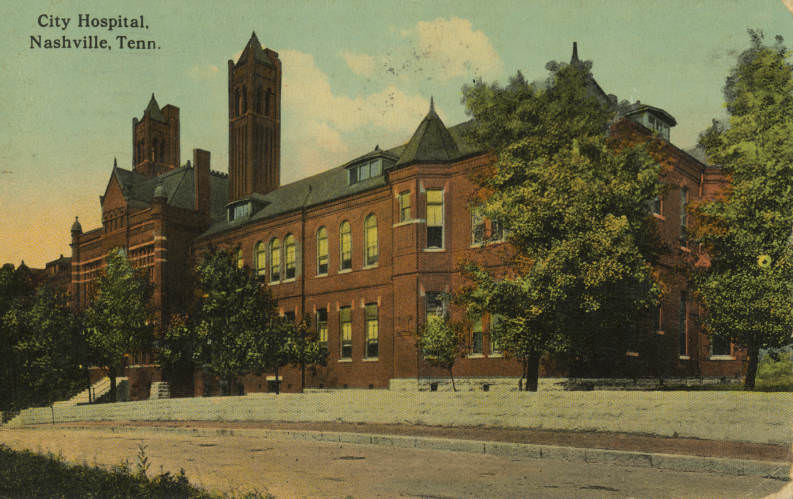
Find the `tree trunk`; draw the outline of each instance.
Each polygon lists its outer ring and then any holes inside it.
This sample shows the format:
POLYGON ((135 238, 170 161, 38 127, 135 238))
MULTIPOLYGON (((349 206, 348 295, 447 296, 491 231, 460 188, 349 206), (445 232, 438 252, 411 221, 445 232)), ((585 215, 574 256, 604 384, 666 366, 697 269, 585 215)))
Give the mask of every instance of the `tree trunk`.
POLYGON ((110 393, 109 397, 111 403, 117 401, 116 373, 117 369, 114 367, 109 368, 110 386, 110 393))
POLYGON ((452 370, 452 367, 450 367, 449 370, 451 380, 453 388, 453 392, 456 392, 456 388, 452 370))
POLYGON ((305 371, 306 365, 305 367, 305 362, 301 361, 301 377, 300 390, 302 394, 304 392, 305 382, 305 371))
POLYGON ((275 390, 276 395, 280 395, 280 384, 278 372, 278 367, 276 366, 274 370, 276 391, 275 390))
POLYGON ((759 347, 755 341, 751 341, 748 348, 748 354, 749 362, 745 379, 744 388, 749 390, 754 389, 759 358, 759 347))
POLYGON ((527 373, 526 374, 526 391, 536 392, 538 388, 540 354, 532 353, 526 360, 527 373))

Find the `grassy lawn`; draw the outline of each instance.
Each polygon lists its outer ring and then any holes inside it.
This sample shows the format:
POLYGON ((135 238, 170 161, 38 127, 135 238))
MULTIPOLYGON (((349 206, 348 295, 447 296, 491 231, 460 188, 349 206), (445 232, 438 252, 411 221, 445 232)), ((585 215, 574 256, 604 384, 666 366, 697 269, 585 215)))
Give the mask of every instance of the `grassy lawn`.
MULTIPOLYGON (((209 498, 219 497, 190 485, 182 470, 177 476, 166 472, 149 478, 146 473, 149 465, 145 452, 145 447, 140 447, 136 463, 133 468, 127 461, 108 469, 84 465, 72 465, 51 454, 45 456, 26 451, 16 451, 0 444, 0 498, 26 498, 33 497, 66 498, 209 498)), ((243 497, 257 498, 266 497, 254 493, 243 497)))

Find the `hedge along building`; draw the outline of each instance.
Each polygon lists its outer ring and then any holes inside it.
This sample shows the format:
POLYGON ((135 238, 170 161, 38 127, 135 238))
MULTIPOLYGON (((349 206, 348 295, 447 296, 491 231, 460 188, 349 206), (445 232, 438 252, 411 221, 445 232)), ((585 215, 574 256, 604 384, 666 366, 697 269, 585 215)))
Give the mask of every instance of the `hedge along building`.
MULTIPOLYGON (((282 314, 296 318, 309 315, 329 353, 327 366, 307 370, 306 386, 343 387, 388 387, 390 380, 445 375, 424 362, 416 348, 416 335, 427 315, 446 308, 442 297, 463 283, 458 264, 475 257, 496 268, 503 268, 511 250, 500 228, 481 218, 471 209, 472 173, 492 162, 492 154, 474 149, 464 138, 465 123, 447 128, 431 106, 408 143, 385 149, 376 146, 372 151, 328 171, 286 185, 280 186, 281 63, 276 52, 262 47, 254 33, 237 61, 228 61, 229 177, 209 171, 209 152, 194 150, 194 165, 178 166, 178 109, 168 106, 160 111, 153 98, 140 121, 133 120, 133 172, 115 167, 102 200, 103 227, 83 234, 77 222, 73 230, 73 294, 82 306, 106 252, 116 246, 126 247, 134 263, 148 267, 155 287, 154 303, 159 321, 184 308, 191 294, 190 266, 213 246, 235 249, 238 265, 248 265, 272 291, 282 314)), ((663 238, 673 250, 660 265, 669 287, 650 334, 662 334, 678 346, 677 372, 682 375, 735 375, 741 372, 740 354, 727 345, 712 346, 699 330, 695 305, 676 267, 690 250, 685 243, 685 204, 719 190, 720 173, 667 141, 675 119, 659 108, 637 104, 623 116, 641 135, 655 133, 663 139, 660 152, 669 164, 662 180, 670 187, 652 207, 663 238)), ((455 376, 486 377, 519 376, 520 364, 504 355, 488 340, 491 318, 487 314, 468 331, 469 350, 455 365, 455 376)), ((273 376, 247 376, 243 381, 245 391, 272 390, 273 376)), ((299 390, 300 372, 296 369, 281 369, 283 390, 299 390)), ((194 394, 213 392, 213 380, 197 373, 194 394)), ((593 79, 589 88, 597 98, 610 99, 593 79)), ((575 46, 572 63, 578 62, 575 46)), ((626 346, 626 355, 637 355, 626 346)))

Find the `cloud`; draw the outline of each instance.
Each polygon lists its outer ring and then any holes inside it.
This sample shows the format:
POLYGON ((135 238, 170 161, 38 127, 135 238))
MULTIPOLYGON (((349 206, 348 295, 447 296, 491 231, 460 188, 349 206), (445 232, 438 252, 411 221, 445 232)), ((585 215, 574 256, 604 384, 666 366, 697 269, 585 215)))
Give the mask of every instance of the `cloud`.
POLYGON ((218 74, 219 70, 217 66, 211 64, 201 65, 203 66, 196 65, 191 68, 188 73, 191 78, 199 80, 204 79, 209 79, 213 77, 218 74))
POLYGON ((503 62, 484 31, 474 29, 472 23, 466 19, 454 17, 448 19, 438 18, 432 21, 420 21, 414 27, 396 32, 403 39, 398 48, 381 56, 376 57, 363 54, 342 54, 353 73, 368 76, 378 71, 386 76, 395 77, 401 80, 427 80, 446 81, 460 77, 473 78, 481 77, 491 79, 501 76, 503 62))
POLYGON ((12 174, 13 172, 14 171, 8 170, 0 170, 0 174, 12 174))
POLYGON ((782 0, 782 2, 788 10, 792 13, 793 13, 793 0, 782 0))
POLYGON ((341 95, 333 91, 327 74, 318 67, 312 55, 294 50, 281 50, 279 54, 285 69, 282 84, 282 105, 284 123, 294 123, 299 126, 289 128, 288 133, 284 133, 284 153, 291 151, 291 155, 285 154, 283 158, 287 181, 324 170, 352 159, 353 155, 362 153, 373 148, 376 143, 389 147, 407 139, 426 113, 429 105, 428 98, 409 94, 391 84, 381 91, 357 96, 341 95))
POLYGON ((375 69, 376 61, 375 57, 368 55, 349 52, 344 51, 342 56, 346 63, 353 73, 363 76, 369 76, 373 74, 375 69))

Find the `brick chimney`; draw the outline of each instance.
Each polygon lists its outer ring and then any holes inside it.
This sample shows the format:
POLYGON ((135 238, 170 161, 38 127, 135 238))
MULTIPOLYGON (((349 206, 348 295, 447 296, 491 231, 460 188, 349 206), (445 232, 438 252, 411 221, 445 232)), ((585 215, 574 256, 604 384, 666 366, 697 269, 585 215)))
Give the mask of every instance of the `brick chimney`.
POLYGON ((202 149, 193 149, 194 178, 195 198, 194 209, 204 216, 208 217, 210 213, 210 152, 202 149))

